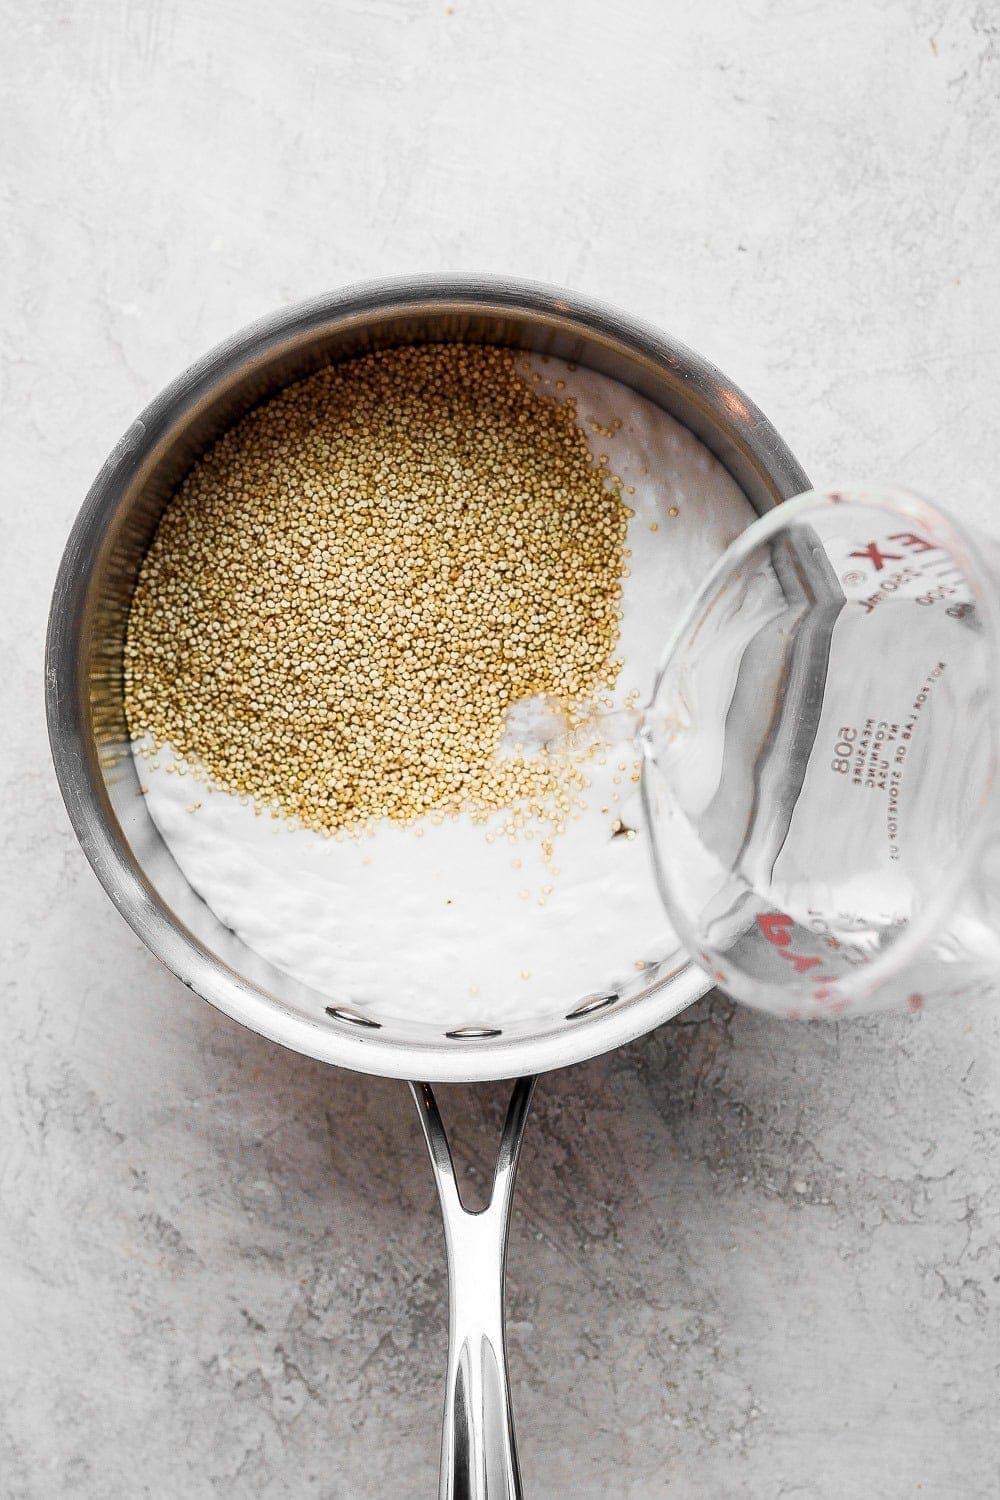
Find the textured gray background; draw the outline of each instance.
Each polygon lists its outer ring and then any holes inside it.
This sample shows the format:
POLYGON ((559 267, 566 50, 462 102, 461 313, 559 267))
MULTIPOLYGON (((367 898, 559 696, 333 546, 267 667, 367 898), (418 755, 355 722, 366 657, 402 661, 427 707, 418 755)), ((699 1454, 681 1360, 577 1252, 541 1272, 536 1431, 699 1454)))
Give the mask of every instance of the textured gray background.
MULTIPOLYGON (((41 708, 40 650, 48 593, 65 534, 93 473, 138 409, 192 357, 263 310, 357 278, 418 269, 500 269, 568 284, 657 322, 716 360, 763 404, 816 480, 883 476, 914 485, 979 521, 994 521, 999 453, 1000 20, 990 0, 820 3, 405 0, 182 0, 10 0, 0 7, 4 48, 3 550, 2 1045, 0 1220, 0 1491, 4 1497, 419 1497, 433 1492, 444 1335, 443 1245, 423 1149, 403 1086, 341 1074, 276 1050, 213 1013, 156 967, 100 892, 71 835, 48 767, 41 708)), ((713 998, 626 1051, 543 1081, 525 1151, 510 1254, 511 1359, 525 1475, 530 1496, 961 1500, 998 1494, 1000 1023, 989 1007, 825 1028, 782 1026, 713 998)), ((459 1150, 471 1168, 484 1168, 502 1109, 499 1089, 445 1101, 467 1119, 459 1150)))

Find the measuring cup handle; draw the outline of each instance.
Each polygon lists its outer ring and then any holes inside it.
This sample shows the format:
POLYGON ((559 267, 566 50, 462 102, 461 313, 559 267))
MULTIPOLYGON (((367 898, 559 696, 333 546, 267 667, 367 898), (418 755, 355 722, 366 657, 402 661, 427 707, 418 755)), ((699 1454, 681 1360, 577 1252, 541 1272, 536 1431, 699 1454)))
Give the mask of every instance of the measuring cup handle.
POLYGON ((507 1375, 504 1324, 504 1277, 510 1214, 518 1156, 535 1081, 534 1077, 520 1079, 514 1086, 501 1137, 490 1202, 479 1212, 469 1212, 462 1204, 449 1143, 430 1084, 411 1083, 438 1190, 444 1224, 449 1274, 449 1350, 438 1500, 523 1500, 507 1375))

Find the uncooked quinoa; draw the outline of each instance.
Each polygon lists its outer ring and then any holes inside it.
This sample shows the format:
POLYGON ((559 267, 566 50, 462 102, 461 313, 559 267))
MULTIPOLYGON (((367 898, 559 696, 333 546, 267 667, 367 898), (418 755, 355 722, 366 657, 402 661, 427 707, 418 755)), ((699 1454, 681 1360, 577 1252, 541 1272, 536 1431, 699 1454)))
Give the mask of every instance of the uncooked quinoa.
POLYGON ((331 367, 285 390, 228 431, 191 471, 162 518, 135 590, 125 652, 127 716, 134 739, 167 745, 198 774, 310 829, 351 832, 385 817, 397 823, 463 810, 484 821, 496 809, 561 821, 571 809, 583 775, 563 758, 496 754, 509 704, 541 692, 574 701, 598 696, 614 682, 628 508, 604 462, 593 458, 570 401, 538 396, 507 350, 441 343, 387 351, 331 367))

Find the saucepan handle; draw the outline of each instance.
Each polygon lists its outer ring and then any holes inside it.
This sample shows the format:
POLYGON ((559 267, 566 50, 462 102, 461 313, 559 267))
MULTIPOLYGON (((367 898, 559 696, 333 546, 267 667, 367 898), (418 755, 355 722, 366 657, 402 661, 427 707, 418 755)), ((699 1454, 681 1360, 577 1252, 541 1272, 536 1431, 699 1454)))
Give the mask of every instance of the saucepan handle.
POLYGON ((502 1134, 490 1202, 479 1212, 469 1212, 462 1203, 449 1144, 432 1089, 427 1083, 411 1083, 436 1180, 445 1229, 449 1275, 449 1349, 439 1490, 439 1500, 523 1500, 507 1374, 504 1325, 504 1275, 512 1196, 519 1151, 535 1080, 523 1077, 514 1086, 502 1134))

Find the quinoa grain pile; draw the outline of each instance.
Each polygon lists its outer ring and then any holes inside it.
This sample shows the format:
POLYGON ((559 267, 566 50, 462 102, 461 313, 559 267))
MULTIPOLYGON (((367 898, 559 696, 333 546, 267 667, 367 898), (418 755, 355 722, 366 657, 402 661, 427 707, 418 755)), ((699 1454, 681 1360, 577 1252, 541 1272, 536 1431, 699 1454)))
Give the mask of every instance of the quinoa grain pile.
POLYGON ((576 425, 574 403, 540 398, 503 349, 444 344, 386 351, 329 368, 283 391, 227 432, 192 470, 167 508, 141 571, 131 610, 125 656, 127 713, 132 737, 171 747, 199 776, 313 829, 354 832, 384 817, 404 824, 427 814, 510 812, 508 831, 533 815, 563 821, 584 783, 580 768, 544 756, 496 755, 509 705, 539 692, 574 701, 596 697, 613 682, 628 509, 576 425))

